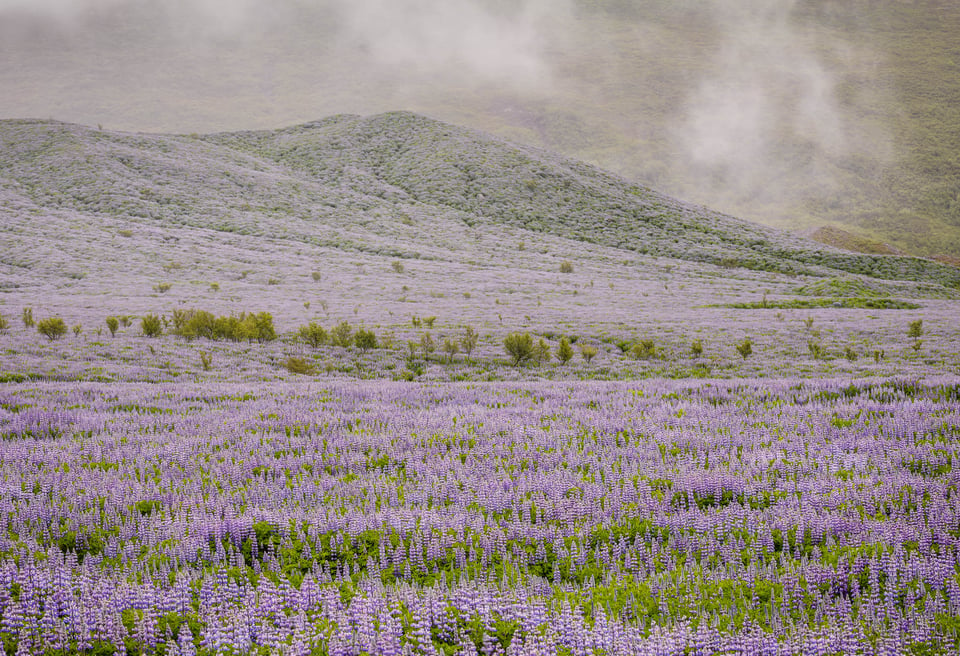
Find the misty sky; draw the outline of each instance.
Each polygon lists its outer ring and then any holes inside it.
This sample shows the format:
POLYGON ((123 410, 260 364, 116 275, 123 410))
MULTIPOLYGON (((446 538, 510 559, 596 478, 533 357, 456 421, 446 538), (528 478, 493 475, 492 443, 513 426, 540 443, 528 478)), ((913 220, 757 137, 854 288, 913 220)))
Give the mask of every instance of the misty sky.
MULTIPOLYGON (((728 196, 771 203, 790 188, 819 193, 832 183, 836 158, 851 154, 882 158, 890 146, 881 126, 850 118, 836 91, 848 72, 877 62, 871 49, 812 34, 791 18, 797 0, 0 0, 0 118, 48 118, 119 130, 181 133, 281 127, 340 113, 370 114, 403 108, 574 155, 639 180, 722 207, 728 196)), ((847 86, 847 103, 869 103, 867 94, 847 86)))

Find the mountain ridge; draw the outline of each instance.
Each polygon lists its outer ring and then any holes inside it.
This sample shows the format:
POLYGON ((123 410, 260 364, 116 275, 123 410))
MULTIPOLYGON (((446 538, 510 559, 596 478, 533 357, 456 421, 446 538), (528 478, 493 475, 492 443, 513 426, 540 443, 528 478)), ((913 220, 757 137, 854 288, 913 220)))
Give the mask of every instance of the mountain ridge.
POLYGON ((803 238, 680 201, 582 162, 410 112, 392 112, 372 116, 340 115, 278 130, 217 133, 209 135, 166 135, 104 131, 68 123, 28 120, 0 121, 0 178, 6 195, 20 196, 41 207, 164 225, 179 224, 336 247, 349 245, 407 259, 426 257, 417 244, 424 236, 405 229, 417 212, 463 223, 463 227, 511 228, 650 255, 723 266, 812 275, 860 274, 888 280, 909 280, 955 288, 960 286, 960 271, 940 263, 913 257, 854 254, 823 246, 803 238))

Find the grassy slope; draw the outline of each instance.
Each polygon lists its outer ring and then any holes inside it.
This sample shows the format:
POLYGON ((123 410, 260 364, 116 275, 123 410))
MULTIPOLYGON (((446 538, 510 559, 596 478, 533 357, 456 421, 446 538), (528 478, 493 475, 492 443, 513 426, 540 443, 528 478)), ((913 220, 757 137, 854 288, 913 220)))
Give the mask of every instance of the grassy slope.
MULTIPOLYGON (((479 225, 493 230, 503 226, 647 254, 734 267, 827 276, 843 271, 894 280, 913 280, 960 287, 960 272, 941 264, 914 258, 851 255, 678 201, 581 163, 408 113, 392 113, 369 118, 339 117, 278 131, 213 135, 203 138, 118 134, 47 122, 6 122, 1 138, 5 155, 0 174, 16 183, 16 190, 41 207, 66 208, 89 215, 124 216, 153 225, 183 225, 401 257, 422 257, 419 236, 404 230, 403 211, 406 206, 466 229, 479 225)), ((434 254, 426 257, 460 257, 434 254)))

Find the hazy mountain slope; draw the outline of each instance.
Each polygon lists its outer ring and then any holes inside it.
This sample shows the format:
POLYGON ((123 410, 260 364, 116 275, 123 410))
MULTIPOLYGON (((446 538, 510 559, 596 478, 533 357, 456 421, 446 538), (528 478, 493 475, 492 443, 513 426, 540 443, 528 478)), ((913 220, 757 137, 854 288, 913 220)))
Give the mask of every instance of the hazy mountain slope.
POLYGON ((515 26, 524 4, 482 0, 468 3, 487 23, 442 25, 432 2, 413 3, 392 25, 386 3, 371 25, 349 21, 352 3, 329 0, 312 6, 290 0, 241 2, 252 14, 269 4, 266 20, 247 21, 238 4, 231 24, 204 25, 210 3, 193 3, 202 9, 119 0, 57 21, 9 10, 0 17, 0 117, 45 116, 120 129, 179 132, 290 125, 337 112, 371 113, 402 107, 571 156, 680 197, 760 222, 792 230, 809 230, 827 224, 912 253, 960 255, 960 77, 957 73, 960 5, 952 0, 794 0, 760 3, 740 1, 580 0, 557 4, 547 19, 526 23, 530 38, 500 44, 505 50, 464 49, 475 29, 515 26), (417 31, 418 21, 438 28, 439 41, 417 31))
MULTIPOLYGON (((960 286, 960 270, 917 258, 853 255, 674 200, 585 164, 401 111, 367 118, 342 116, 277 131, 212 135, 208 137, 122 134, 50 122, 6 121, 0 128, 0 178, 7 193, 30 202, 36 213, 54 209, 79 213, 78 224, 93 224, 95 217, 122 218, 151 228, 182 225, 196 228, 397 257, 458 260, 471 258, 465 237, 475 227, 498 231, 502 226, 646 254, 736 267, 827 276, 841 272, 960 286), (448 240, 438 237, 454 230, 462 236, 448 240)), ((51 262, 28 252, 17 256, 29 264, 51 262)), ((82 231, 62 238, 89 241, 82 231)))
POLYGON ((551 153, 511 144, 472 130, 455 127, 414 114, 398 112, 368 118, 341 117, 278 131, 230 134, 211 137, 216 142, 256 154, 330 184, 339 184, 344 173, 360 171, 424 204, 458 212, 467 223, 493 222, 644 253, 711 263, 787 272, 826 272, 831 269, 891 279, 929 280, 953 285, 960 281, 960 272, 939 264, 914 258, 876 257, 846 254, 782 232, 727 217, 698 206, 683 203, 590 166, 551 153))

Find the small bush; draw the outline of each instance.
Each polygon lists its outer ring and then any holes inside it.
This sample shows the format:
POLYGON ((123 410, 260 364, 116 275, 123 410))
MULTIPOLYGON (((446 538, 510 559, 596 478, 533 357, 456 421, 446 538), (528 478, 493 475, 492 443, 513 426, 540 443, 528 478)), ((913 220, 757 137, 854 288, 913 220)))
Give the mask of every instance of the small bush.
POLYGON ((587 344, 583 344, 579 346, 581 355, 585 361, 589 364, 595 355, 596 356, 598 352, 596 347, 587 344))
POLYGON ((31 307, 25 307, 22 311, 22 321, 25 328, 30 328, 35 326, 35 321, 33 316, 33 312, 31 307))
POLYGON ((313 271, 311 275, 313 281, 318 282, 322 280, 322 274, 317 271, 313 271))
POLYGON ((532 336, 528 333, 523 333, 515 332, 508 335, 504 341, 504 347, 506 351, 512 358, 514 366, 519 366, 534 355, 534 346, 532 336))
POLYGON ((212 367, 212 356, 208 353, 204 352, 200 352, 200 357, 201 365, 204 371, 210 371, 212 367))
POLYGON ((533 352, 533 357, 536 361, 538 366, 544 362, 550 360, 551 354, 549 346, 543 338, 540 338, 534 347, 533 352))
POLYGON ((570 274, 568 273, 573 273, 574 269, 573 263, 567 260, 561 262, 559 269, 561 273, 570 274))
POLYGON ((478 335, 474 329, 470 326, 466 326, 464 329, 460 339, 460 346, 469 359, 478 342, 478 335))
POLYGON ((699 358, 703 352, 703 348, 702 341, 698 339, 691 343, 691 353, 694 357, 699 358))
POLYGON ((424 333, 421 337, 419 344, 419 347, 425 359, 436 350, 436 344, 430 333, 424 333))
POLYGON ((456 341, 449 338, 444 339, 442 347, 444 352, 447 354, 447 362, 452 363, 455 355, 459 352, 459 345, 456 341))
POLYGON ((354 337, 354 342, 357 348, 364 352, 377 348, 377 340, 376 335, 372 331, 361 328, 357 330, 357 331, 354 337))
POLYGON ((61 317, 51 317, 39 321, 36 325, 39 333, 43 334, 51 341, 58 339, 67 333, 67 326, 61 317))
POLYGON ((302 358, 290 356, 285 362, 284 367, 291 373, 301 375, 312 375, 316 373, 316 368, 314 364, 309 362, 302 358))
POLYGON ((144 335, 151 338, 158 337, 163 333, 163 325, 160 317, 153 314, 148 314, 141 319, 141 330, 144 335))
POLYGON ((317 348, 327 343, 329 338, 327 331, 320 325, 314 322, 310 322, 309 324, 301 326, 298 332, 298 336, 300 340, 314 348, 317 348))
POLYGON ((814 359, 821 359, 825 356, 824 350, 822 346, 818 341, 814 339, 810 339, 807 343, 809 352, 814 359))
POLYGON ((751 339, 748 337, 741 342, 736 345, 737 351, 745 361, 753 352, 751 339))
POLYGON ((112 337, 114 337, 119 327, 119 321, 117 317, 113 316, 108 316, 105 323, 112 337))
POLYGON ((923 323, 921 319, 911 322, 909 327, 908 334, 909 337, 916 340, 923 336, 924 332, 923 327, 923 323))
POLYGON ((159 283, 153 288, 155 292, 161 293, 165 293, 171 289, 172 284, 167 282, 162 282, 164 283, 159 283))
POLYGON ((631 353, 635 358, 644 360, 653 358, 656 354, 656 349, 654 341, 649 339, 644 339, 633 345, 631 349, 631 353))
POLYGON ((82 326, 81 324, 77 324, 72 327, 72 332, 74 333, 75 337, 79 337, 82 332, 82 326))
POLYGON ((565 364, 571 360, 573 356, 573 350, 569 341, 566 337, 562 337, 556 350, 557 359, 559 360, 561 364, 565 364))
POLYGON ((393 271, 399 274, 404 273, 404 266, 402 262, 398 261, 394 261, 391 265, 393 271))
POLYGON ((858 358, 858 354, 851 346, 846 346, 844 354, 847 360, 851 361, 856 361, 858 358))
POLYGON ((0 316, 0 332, 4 332, 8 330, 9 326, 9 323, 6 318, 1 315, 0 316))
POLYGON ((342 321, 333 328, 330 332, 331 341, 334 345, 346 348, 350 347, 353 342, 353 332, 351 326, 346 321, 342 321))
POLYGON ((423 323, 427 328, 432 329, 437 318, 436 316, 427 317, 423 318, 423 323))

